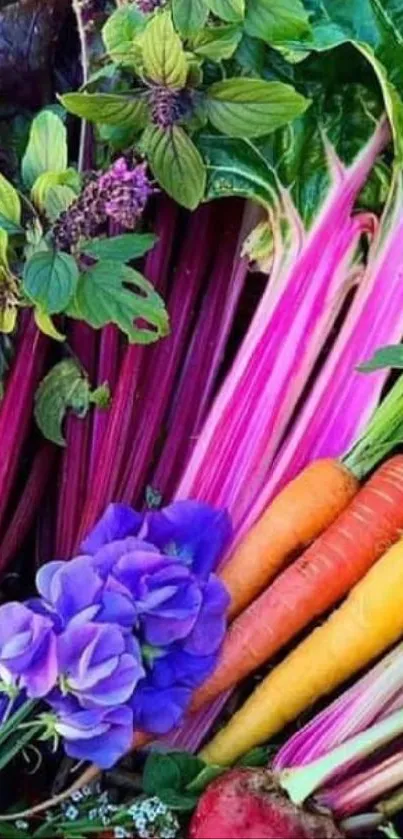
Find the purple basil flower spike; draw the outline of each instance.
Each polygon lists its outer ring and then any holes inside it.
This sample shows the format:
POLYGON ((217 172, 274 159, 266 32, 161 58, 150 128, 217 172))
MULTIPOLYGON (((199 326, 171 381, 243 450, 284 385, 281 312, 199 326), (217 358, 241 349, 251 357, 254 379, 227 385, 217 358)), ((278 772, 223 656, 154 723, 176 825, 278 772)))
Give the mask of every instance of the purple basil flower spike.
POLYGON ((210 505, 195 501, 178 501, 161 510, 146 514, 145 526, 142 530, 142 536, 166 554, 179 557, 198 577, 206 579, 209 573, 215 569, 231 537, 232 530, 230 517, 226 511, 214 509, 210 505))
POLYGON ((138 681, 145 675, 141 662, 140 650, 133 639, 130 643, 130 653, 124 635, 117 626, 90 623, 84 626, 72 626, 59 636, 57 644, 60 677, 58 691, 53 693, 51 701, 57 699, 57 694, 73 695, 83 708, 99 707, 111 707, 123 704, 131 697, 138 681))
POLYGON ((59 710, 55 724, 55 731, 64 738, 64 745, 66 753, 72 758, 91 761, 102 769, 109 769, 130 749, 133 733, 133 714, 130 708, 126 706, 118 706, 111 709, 72 710, 67 707, 66 711, 59 710))
POLYGON ((56 641, 52 621, 45 617, 32 611, 24 605, 13 601, 0 607, 0 677, 7 681, 14 679, 21 687, 25 687, 28 696, 32 698, 45 696, 55 685, 58 673, 56 649, 56 641))

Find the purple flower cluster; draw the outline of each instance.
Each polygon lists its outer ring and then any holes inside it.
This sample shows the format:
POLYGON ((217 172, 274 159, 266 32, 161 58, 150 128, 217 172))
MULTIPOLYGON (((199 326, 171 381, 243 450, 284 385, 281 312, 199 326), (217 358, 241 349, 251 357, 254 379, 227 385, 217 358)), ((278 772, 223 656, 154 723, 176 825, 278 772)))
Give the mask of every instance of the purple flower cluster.
POLYGON ((164 734, 180 722, 190 701, 192 692, 214 670, 225 631, 225 617, 229 599, 225 588, 213 571, 231 535, 230 521, 226 513, 197 502, 184 501, 175 503, 162 510, 140 514, 125 505, 112 504, 81 547, 81 554, 68 563, 55 561, 43 566, 37 574, 38 596, 24 604, 12 603, 0 607, 0 675, 5 693, 17 687, 26 691, 27 697, 43 697, 53 712, 45 715, 48 727, 64 738, 66 752, 73 757, 93 760, 103 767, 110 767, 129 746, 134 726, 151 734, 164 734))
POLYGON ((108 221, 113 221, 125 229, 134 230, 143 212, 148 199, 154 190, 149 180, 145 163, 129 166, 125 158, 121 157, 104 173, 100 175, 93 173, 88 176, 87 182, 81 193, 68 209, 61 214, 53 226, 52 232, 57 248, 71 252, 81 239, 91 239, 103 232, 108 221))
POLYGON ((137 6, 144 14, 151 13, 165 4, 165 0, 137 0, 137 6))

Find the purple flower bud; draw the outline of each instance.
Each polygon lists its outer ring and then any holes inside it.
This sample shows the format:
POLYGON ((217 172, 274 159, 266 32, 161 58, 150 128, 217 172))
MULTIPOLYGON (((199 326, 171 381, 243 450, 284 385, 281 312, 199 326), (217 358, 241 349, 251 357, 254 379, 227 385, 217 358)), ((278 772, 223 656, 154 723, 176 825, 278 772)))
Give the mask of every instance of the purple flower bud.
POLYGON ((157 9, 163 6, 166 0, 136 0, 138 8, 145 14, 151 13, 157 9))
POLYGON ((193 101, 191 91, 184 89, 177 91, 164 86, 157 85, 153 85, 150 90, 149 99, 151 110, 152 121, 162 128, 169 128, 189 114, 192 108, 193 101))
POLYGON ((117 626, 89 623, 84 626, 71 626, 57 638, 57 648, 59 668, 59 687, 49 701, 56 701, 59 694, 71 696, 78 700, 82 708, 103 707, 111 707, 125 703, 132 695, 137 683, 144 673, 141 663, 140 649, 131 642, 129 652, 123 635, 117 626))
POLYGON ((118 706, 111 709, 71 710, 67 702, 66 709, 60 708, 55 721, 55 729, 58 734, 63 737, 66 753, 72 758, 91 761, 103 769, 111 768, 123 755, 130 748, 133 732, 133 715, 131 709, 126 706, 118 706))
POLYGON ((5 681, 15 680, 18 685, 25 688, 29 697, 43 697, 52 689, 56 682, 58 672, 56 648, 56 641, 52 621, 45 617, 32 611, 23 604, 13 602, 0 606, 0 677, 5 681))

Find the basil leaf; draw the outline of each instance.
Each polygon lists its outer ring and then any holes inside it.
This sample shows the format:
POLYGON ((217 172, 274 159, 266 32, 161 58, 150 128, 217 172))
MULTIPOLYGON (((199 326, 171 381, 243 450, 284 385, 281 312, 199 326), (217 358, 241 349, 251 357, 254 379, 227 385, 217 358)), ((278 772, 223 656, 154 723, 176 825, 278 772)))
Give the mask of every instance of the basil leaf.
POLYGON ((227 771, 225 767, 213 764, 211 765, 204 766, 198 774, 186 787, 187 792, 196 795, 200 795, 210 783, 225 772, 227 771))
POLYGON ((102 259, 111 260, 124 263, 142 256, 153 247, 158 238, 151 234, 123 234, 110 238, 101 238, 82 243, 80 247, 81 252, 96 259, 102 259))
POLYGON ((389 345, 376 350, 372 358, 367 362, 360 364, 357 369, 361 372, 370 372, 386 368, 399 369, 403 369, 403 345, 389 345))
POLYGON ((219 61, 229 59, 234 53, 238 46, 242 37, 242 29, 236 25, 225 25, 211 27, 207 27, 200 32, 192 41, 192 50, 198 55, 208 58, 213 61, 219 61))
POLYGON ((247 78, 231 78, 226 80, 214 83, 207 91, 207 111, 209 119, 216 129, 223 133, 236 137, 255 137, 264 136, 279 127, 291 121, 304 112, 310 103, 290 86, 279 82, 267 82, 262 80, 247 78))
POLYGON ((38 176, 32 188, 31 193, 32 199, 39 209, 44 209, 48 192, 51 187, 58 186, 68 186, 73 193, 73 197, 76 197, 80 189, 81 183, 81 179, 77 171, 71 168, 63 172, 45 172, 38 176))
POLYGON ((165 131, 157 126, 149 126, 145 131, 142 138, 142 146, 146 152, 150 167, 155 177, 164 190, 181 205, 189 209, 195 209, 204 197, 206 175, 204 163, 197 148, 181 127, 175 125, 165 131))
POLYGON ((171 810, 179 812, 190 812, 194 810, 198 801, 198 796, 169 790, 163 789, 159 795, 161 799, 171 810))
POLYGON ((245 0, 207 0, 207 2, 211 12, 219 18, 229 23, 241 21, 245 15, 245 0))
POLYGON ((34 319, 37 326, 39 330, 52 339, 60 342, 64 342, 67 337, 58 331, 49 315, 42 311, 39 307, 34 307, 34 319))
POLYGON ((248 0, 245 21, 245 29, 248 35, 261 39, 269 44, 273 44, 297 40, 309 37, 310 29, 308 15, 301 0, 248 0))
POLYGON ((138 45, 135 44, 134 39, 145 27, 148 19, 137 9, 135 5, 131 4, 120 7, 113 12, 106 22, 102 30, 102 37, 106 50, 112 61, 123 66, 136 67, 141 57, 141 51, 138 45))
POLYGON ((168 316, 163 301, 153 287, 141 274, 129 267, 110 260, 100 262, 80 276, 76 294, 70 314, 86 321, 95 328, 100 328, 109 323, 115 323, 128 337, 130 342, 145 344, 152 343, 169 333, 168 316))
POLYGON ((77 198, 75 191, 71 187, 64 185, 53 185, 47 190, 44 202, 44 211, 49 221, 53 223, 58 219, 62 212, 65 212, 77 198))
POLYGON ((151 18, 144 32, 142 39, 142 56, 145 75, 152 81, 172 89, 180 89, 184 87, 187 79, 188 67, 186 56, 179 36, 174 29, 171 13, 167 10, 151 18))
POLYGON ((155 753, 150 753, 147 758, 144 767, 142 780, 144 792, 151 796, 156 795, 160 796, 161 790, 179 790, 181 785, 181 774, 180 770, 172 756, 155 753))
POLYGON ((209 12, 208 6, 206 0, 172 0, 172 6, 173 20, 176 28, 185 39, 196 33, 203 27, 207 20, 209 12))
POLYGON ((60 313, 65 309, 76 290, 79 274, 77 265, 74 258, 70 255, 62 252, 48 250, 34 253, 24 266, 23 279, 23 289, 29 299, 39 306, 41 310, 48 314, 60 313))
MULTIPOLYGON (((5 221, 10 223, 12 227, 15 226, 19 229, 21 217, 21 208, 20 199, 17 192, 11 183, 0 173, 0 215, 5 221)), ((4 228, 4 225, 0 222, 0 226, 4 228)), ((9 230, 8 232, 13 232, 13 230, 9 230)))
POLYGON ((89 383, 76 362, 70 358, 57 363, 44 378, 37 389, 35 397, 34 414, 36 422, 44 437, 61 446, 66 445, 62 430, 62 424, 67 410, 71 409, 80 418, 85 418, 91 403, 89 383))
POLYGON ((28 144, 22 162, 22 175, 24 183, 28 188, 32 187, 39 175, 45 172, 61 172, 66 171, 68 164, 67 134, 65 125, 57 114, 49 110, 43 110, 32 122, 28 144))
POLYGON ((66 109, 75 115, 93 122, 97 122, 109 125, 116 125, 120 127, 131 123, 139 131, 144 127, 147 121, 147 105, 143 100, 126 96, 98 93, 94 94, 80 93, 68 93, 59 98, 66 109))

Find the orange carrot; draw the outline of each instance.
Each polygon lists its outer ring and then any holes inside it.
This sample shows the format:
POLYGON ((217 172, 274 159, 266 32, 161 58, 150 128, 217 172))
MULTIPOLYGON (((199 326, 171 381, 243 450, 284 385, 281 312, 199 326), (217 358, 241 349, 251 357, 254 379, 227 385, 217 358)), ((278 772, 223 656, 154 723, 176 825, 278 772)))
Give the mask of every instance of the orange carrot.
POLYGON ((270 658, 301 630, 345 595, 391 544, 397 541, 403 528, 403 455, 398 455, 383 464, 331 526, 305 553, 282 573, 274 582, 229 628, 217 669, 195 694, 192 706, 193 710, 233 685, 270 658))
POLYGON ((359 489, 359 480, 337 459, 326 458, 315 461, 309 465, 281 491, 240 544, 220 573, 221 578, 226 585, 231 596, 229 615, 230 620, 246 607, 289 561, 293 559, 328 527, 347 506, 359 489))
MULTIPOLYGON (((357 584, 343 603, 324 624, 317 628, 265 678, 227 725, 213 738, 201 755, 210 762, 221 764, 231 763, 242 754, 275 734, 313 703, 330 692, 378 656, 401 636, 403 631, 403 540, 399 540, 383 555, 357 584)), ((383 487, 372 487, 383 493, 386 485, 383 481, 383 487)), ((397 479, 402 478, 402 467, 400 467, 397 479)), ((383 536, 378 529, 377 535, 382 540, 383 536)), ((333 588, 332 578, 329 584, 333 588)))

